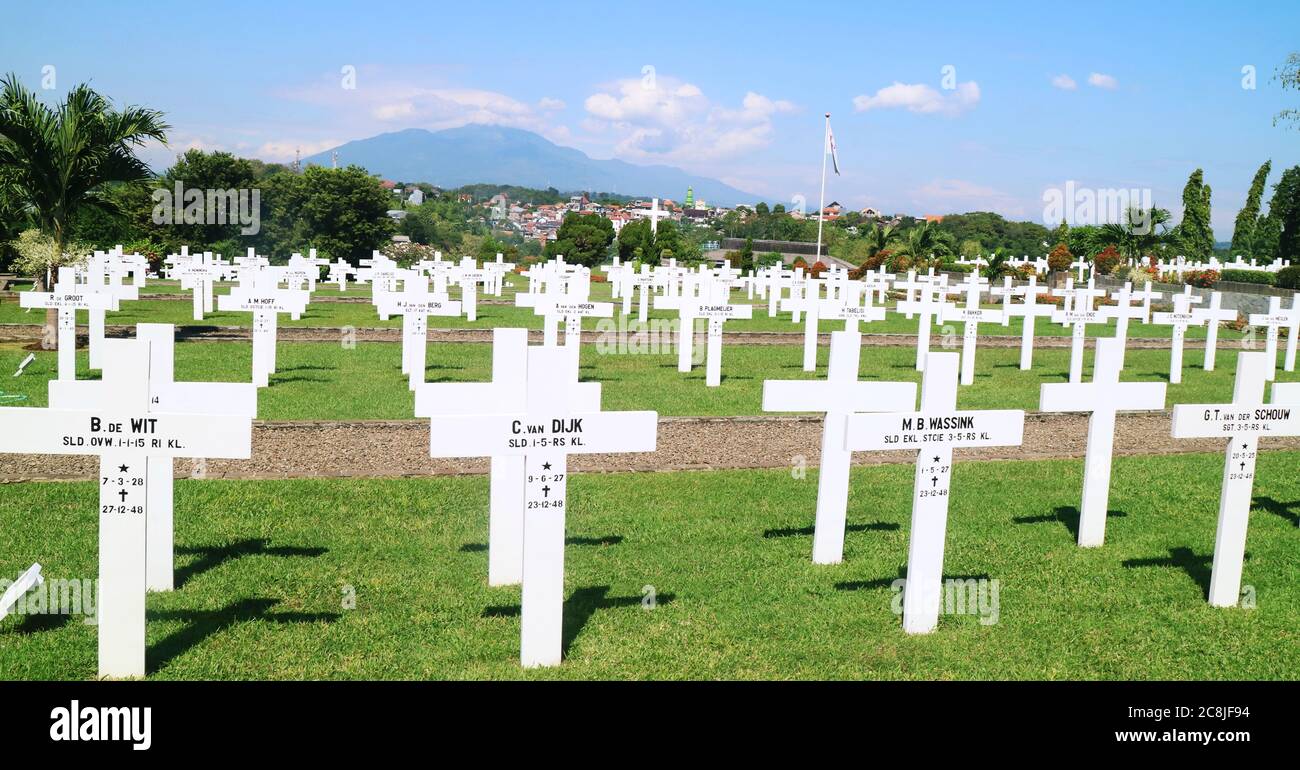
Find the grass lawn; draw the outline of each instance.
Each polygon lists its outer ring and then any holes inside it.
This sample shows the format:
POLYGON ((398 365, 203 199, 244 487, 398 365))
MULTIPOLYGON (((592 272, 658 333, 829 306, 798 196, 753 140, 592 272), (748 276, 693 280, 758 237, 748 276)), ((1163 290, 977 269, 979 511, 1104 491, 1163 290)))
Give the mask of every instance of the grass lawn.
MULTIPOLYGON (((905 570, 913 470, 905 466, 854 468, 844 564, 818 567, 809 562, 816 473, 800 481, 781 471, 579 475, 571 481, 566 560, 565 663, 558 669, 524 671, 518 667, 519 589, 486 586, 486 478, 400 480, 177 481, 177 592, 149 597, 148 667, 158 679, 612 678, 1127 679, 1295 679, 1300 673, 1300 557, 1298 452, 1261 454, 1243 583, 1254 589, 1255 609, 1215 609, 1205 603, 1223 458, 1209 455, 1117 459, 1105 547, 1080 550, 1073 540, 1082 464, 1077 461, 966 463, 956 469, 944 576, 998 581, 997 601, 979 614, 944 614, 935 633, 908 637, 893 610, 893 582, 905 570), (643 597, 653 590, 657 606, 643 609, 643 597), (355 608, 343 606, 349 588, 355 591, 355 608)), ((48 579, 93 578, 96 573, 96 491, 93 483, 28 483, 0 486, 0 575, 12 576, 39 560, 48 579)), ((0 679, 83 679, 95 676, 95 630, 78 616, 32 615, 0 621, 0 679)))
MULTIPOLYGON (((676 354, 601 354, 597 345, 583 346, 581 378, 602 382, 604 409, 653 409, 664 415, 717 416, 760 414, 763 380, 825 378, 828 349, 820 346, 818 372, 803 372, 801 346, 732 345, 723 349, 723 382, 718 388, 706 388, 702 363, 686 375, 676 371, 676 354)), ((259 395, 259 416, 263 419, 411 419, 414 400, 400 371, 400 343, 361 342, 351 349, 325 342, 281 342, 278 347, 278 371, 259 395)), ((1004 408, 1037 409, 1040 383, 1065 381, 1068 375, 1069 349, 1042 349, 1035 353, 1035 369, 1025 372, 1018 369, 1019 349, 988 348, 978 351, 975 383, 960 390, 958 404, 962 408, 1004 408)), ((176 379, 200 381, 248 381, 251 373, 251 345, 243 342, 187 342, 176 346, 176 379)), ((56 353, 40 351, 21 377, 9 377, 28 352, 15 343, 0 343, 0 405, 45 406, 48 380, 56 375, 56 353)), ((1199 352, 1185 354, 1183 383, 1169 386, 1168 403, 1214 403, 1231 399, 1237 347, 1226 346, 1220 351, 1215 372, 1203 372, 1199 352)), ((491 379, 489 344, 458 343, 428 346, 426 377, 428 381, 487 381, 491 379)), ((920 381, 911 347, 865 347, 862 356, 862 379, 920 381)), ((1167 381, 1168 350, 1129 350, 1124 380, 1167 381)), ((78 376, 89 377, 85 350, 78 351, 78 376)), ((1283 372, 1279 363, 1278 382, 1300 381, 1300 372, 1283 372)), ((1084 362, 1091 366, 1091 349, 1084 362)))
MULTIPOLYGON (((108 324, 131 324, 145 322, 217 326, 251 326, 253 314, 230 312, 206 313, 204 321, 193 321, 192 302, 185 300, 142 299, 121 304, 122 310, 106 314, 108 324)), ((299 320, 281 316, 280 323, 288 327, 399 327, 401 320, 396 315, 384 322, 370 303, 316 303, 309 305, 299 320)), ((463 317, 438 317, 429 319, 431 328, 491 328, 502 326, 541 329, 543 320, 529 308, 479 302, 476 321, 470 322, 463 317)), ((755 306, 753 318, 728 321, 725 327, 728 331, 779 332, 803 333, 805 323, 794 324, 790 312, 769 318, 764 304, 755 306)), ((42 311, 21 308, 16 298, 0 298, 0 324, 44 324, 42 311)), ((884 320, 863 325, 861 330, 874 333, 917 334, 919 322, 892 311, 884 320)), ((1131 323, 1129 329, 1130 337, 1168 338, 1172 335, 1171 326, 1131 323)), ((980 323, 980 334, 1021 336, 1024 320, 1016 318, 1007 326, 980 323)), ((1039 336, 1070 336, 1071 329, 1039 318, 1035 325, 1035 334, 1039 336)), ((963 325, 956 323, 946 325, 934 323, 931 332, 936 338, 946 333, 960 337, 963 325)), ((598 301, 609 301, 609 284, 593 284, 592 299, 598 301)), ((1089 336, 1114 336, 1112 324, 1089 326, 1089 336)), ((676 311, 651 309, 650 319, 677 319, 676 311)), ((1240 339, 1242 333, 1221 326, 1218 338, 1223 341, 1240 339)), ((370 286, 349 287, 347 295, 370 298, 370 286)), ((843 322, 823 321, 819 327, 823 333, 843 328, 843 322)), ((1204 339, 1206 330, 1202 326, 1188 329, 1188 339, 1204 339)), ((338 294, 337 288, 319 284, 318 294, 338 294)), ((739 303, 745 301, 743 292, 735 292, 732 299, 739 303)), ((506 291, 502 299, 512 302, 514 293, 513 289, 506 291)), ((586 320, 583 326, 588 329, 595 328, 596 320, 586 320)), ((178 291, 178 287, 154 287, 159 291, 178 291)), ((638 305, 634 300, 631 319, 635 319, 638 305)), ((459 293, 453 290, 451 297, 459 299, 459 293)), ((83 312, 78 322, 87 323, 83 312)), ((621 313, 620 306, 615 309, 616 319, 621 313)), ((515 277, 522 286, 525 280, 515 277)))

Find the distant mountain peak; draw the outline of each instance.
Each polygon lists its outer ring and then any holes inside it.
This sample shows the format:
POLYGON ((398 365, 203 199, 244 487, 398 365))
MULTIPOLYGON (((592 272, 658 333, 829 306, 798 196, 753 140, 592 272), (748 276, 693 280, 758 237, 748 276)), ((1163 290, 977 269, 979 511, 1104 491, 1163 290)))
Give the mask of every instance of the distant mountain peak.
POLYGON ((763 196, 741 191, 722 182, 664 165, 642 166, 618 160, 597 160, 576 149, 559 145, 532 131, 493 124, 469 124, 460 127, 434 131, 418 128, 403 129, 345 143, 304 159, 307 164, 331 165, 333 152, 338 151, 340 164, 361 166, 388 179, 406 182, 427 182, 447 189, 477 183, 526 186, 541 189, 552 187, 562 191, 588 190, 651 197, 684 198, 687 187, 693 187, 695 198, 713 204, 729 206, 763 200, 763 196))

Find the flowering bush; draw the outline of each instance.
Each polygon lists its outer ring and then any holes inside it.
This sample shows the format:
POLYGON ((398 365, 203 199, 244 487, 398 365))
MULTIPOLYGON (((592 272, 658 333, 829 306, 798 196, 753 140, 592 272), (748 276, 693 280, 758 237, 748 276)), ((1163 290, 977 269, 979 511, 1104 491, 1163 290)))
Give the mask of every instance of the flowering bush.
POLYGON ((1184 274, 1184 279, 1185 283, 1194 287, 1210 289, 1220 280, 1220 275, 1218 271, 1211 269, 1192 271, 1184 274))
POLYGON ((819 260, 808 270, 808 275, 813 278, 819 278, 829 267, 823 262, 819 260))
POLYGON ((1063 242, 1057 245, 1048 256, 1048 261, 1049 269, 1055 272, 1068 271, 1073 260, 1073 256, 1066 244, 1063 242))
POLYGON ((1109 245, 1102 251, 1093 258, 1094 269, 1099 273, 1103 275, 1107 275, 1112 274, 1116 267, 1120 265, 1123 260, 1122 257, 1113 245, 1109 245))

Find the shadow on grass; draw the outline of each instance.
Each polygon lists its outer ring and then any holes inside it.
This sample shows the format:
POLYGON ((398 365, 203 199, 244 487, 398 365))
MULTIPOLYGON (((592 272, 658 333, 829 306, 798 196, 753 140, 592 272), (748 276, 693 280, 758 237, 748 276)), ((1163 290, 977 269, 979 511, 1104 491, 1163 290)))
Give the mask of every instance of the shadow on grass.
MULTIPOLYGON (((607 597, 610 586, 604 585, 575 589, 564 604, 562 653, 566 658, 572 644, 593 615, 600 610, 640 607, 646 599, 640 595, 615 597, 607 597)), ((481 614, 483 618, 506 617, 511 618, 521 616, 521 605, 498 605, 486 607, 481 614)), ((675 600, 675 593, 658 593, 654 600, 656 607, 671 603, 675 600)))
POLYGON ((22 619, 10 632, 20 635, 30 635, 58 630, 70 624, 73 618, 84 619, 83 615, 75 615, 71 613, 62 612, 56 613, 25 614, 22 619))
MULTIPOLYGON (((875 590, 892 588, 896 580, 906 580, 906 566, 900 566, 898 570, 896 576, 880 578, 862 581, 847 581, 836 583, 834 589, 842 591, 875 590)), ((986 572, 977 574, 953 575, 944 574, 942 580, 947 581, 990 580, 990 576, 986 572)))
POLYGON ((175 588, 179 590, 192 579, 197 576, 236 559, 251 556, 304 557, 318 557, 326 553, 327 549, 322 547, 270 546, 268 539, 248 539, 220 546, 176 547, 177 554, 197 555, 199 557, 175 571, 175 588))
POLYGON ((300 365, 298 366, 280 368, 278 372, 316 371, 333 371, 337 369, 337 366, 306 365, 300 365))
POLYGON ((336 613, 269 613, 271 609, 279 603, 279 599, 261 598, 249 598, 240 600, 220 609, 208 611, 194 610, 173 610, 148 613, 151 619, 180 621, 186 624, 183 628, 152 645, 147 652, 147 670, 149 674, 157 673, 178 657, 199 645, 207 639, 242 622, 301 623, 334 622, 341 617, 336 613))
MULTIPOLYGON (((1058 522, 1065 526, 1073 538, 1077 540, 1079 530, 1080 510, 1075 506, 1057 506, 1051 514, 1032 516, 1013 517, 1012 521, 1016 524, 1032 524, 1058 522)), ((1128 513, 1118 510, 1107 510, 1107 519, 1113 518, 1126 517, 1128 513)))
POLYGON ((1276 515, 1295 525, 1300 526, 1300 512, 1293 512, 1292 509, 1300 509, 1300 500, 1288 502, 1282 502, 1267 496, 1255 496, 1252 500, 1252 507, 1259 508, 1276 515))
MULTIPOLYGON (((565 544, 569 546, 608 546, 620 544, 625 540, 624 536, 618 535, 606 535, 595 537, 584 537, 580 536, 566 537, 565 544)), ((465 553, 480 552, 486 552, 490 549, 487 543, 465 543, 458 550, 465 553)))
MULTIPOLYGON (((1130 559, 1121 562, 1123 567, 1130 569, 1153 567, 1175 567, 1181 569, 1194 581, 1199 585, 1204 596, 1208 599, 1212 570, 1212 554, 1197 555, 1189 547, 1174 547, 1168 549, 1170 556, 1130 559)), ((1243 561, 1249 561, 1250 555, 1248 551, 1244 556, 1243 561)))
POLYGON ((331 382, 329 380, 315 377, 310 377, 294 376, 286 377, 279 374, 272 374, 269 378, 269 385, 285 384, 298 382, 323 384, 331 382))
MULTIPOLYGON (((769 529, 764 531, 763 537, 768 539, 790 537, 813 536, 815 532, 814 524, 801 528, 791 528, 769 529)), ((856 524, 848 524, 845 528, 846 532, 883 531, 895 531, 900 529, 900 523, 877 521, 868 523, 856 524)))

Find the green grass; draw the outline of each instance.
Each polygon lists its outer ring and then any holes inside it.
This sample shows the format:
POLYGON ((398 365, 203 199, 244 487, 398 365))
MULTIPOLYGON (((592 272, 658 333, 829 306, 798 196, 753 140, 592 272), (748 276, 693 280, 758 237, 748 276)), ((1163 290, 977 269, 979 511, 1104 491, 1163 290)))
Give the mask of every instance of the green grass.
MULTIPOLYGON (((1105 547, 1081 550, 1073 542, 1081 465, 1077 460, 958 464, 949 521, 944 575, 980 577, 1000 582, 996 624, 974 615, 943 615, 934 634, 908 637, 891 609, 892 584, 906 564, 912 470, 907 466, 854 468, 844 564, 820 567, 809 563, 816 473, 801 481, 782 471, 577 475, 570 485, 566 579, 566 660, 558 669, 524 671, 518 667, 518 588, 486 586, 486 479, 482 477, 403 480, 177 481, 178 591, 149 596, 149 672, 157 679, 676 679, 1296 679, 1300 641, 1299 452, 1261 454, 1243 582, 1254 589, 1257 609, 1215 609, 1205 602, 1223 458, 1209 455, 1117 459, 1105 547), (647 585, 659 599, 652 611, 641 607, 647 585), (355 588, 355 609, 343 608, 343 591, 355 588)), ((12 576, 39 560, 48 578, 93 578, 97 570, 94 483, 29 483, 0 486, 0 575, 12 576)), ((43 615, 0 621, 0 679, 83 679, 95 676, 95 630, 77 618, 43 615)))
MULTIPOLYGON (((819 348, 817 373, 803 372, 801 345, 734 345, 723 348, 723 382, 718 388, 706 388, 702 363, 686 375, 676 371, 676 354, 601 354, 598 345, 584 345, 581 364, 581 379, 601 382, 605 409, 653 409, 664 415, 730 416, 760 414, 763 380, 825 378, 828 348, 819 348)), ((281 342, 278 346, 278 371, 259 393, 259 416, 263 419, 411 419, 414 400, 400 371, 400 343, 360 343, 351 349, 327 342, 281 342)), ((1035 354, 1035 368, 1025 373, 1018 368, 1019 349, 984 348, 978 352, 975 384, 960 389, 958 407, 1037 409, 1040 384, 1066 381, 1069 365, 1069 349, 1039 349, 1035 354)), ((251 345, 244 342, 187 342, 176 346, 177 380, 248 382, 251 372, 251 345)), ((1213 373, 1202 371, 1199 351, 1185 354, 1183 383, 1169 386, 1167 403, 1215 403, 1231 399, 1237 347, 1224 345, 1213 373)), ((40 351, 21 377, 9 377, 28 352, 14 343, 0 344, 0 393, 24 398, 4 404, 42 407, 46 402, 46 383, 57 371, 56 353, 40 351)), ((457 343, 428 346, 426 376, 427 381, 490 381, 490 344, 457 343)), ((864 347, 861 369, 863 379, 920 381, 911 347, 864 347)), ((1126 359, 1125 381, 1167 381, 1168 350, 1129 350, 1126 359)), ((85 350, 78 351, 78 376, 89 377, 85 350)), ((1278 382, 1300 381, 1300 372, 1283 372, 1279 364, 1278 382)), ((1090 377, 1092 350, 1085 355, 1085 377, 1090 377)))

